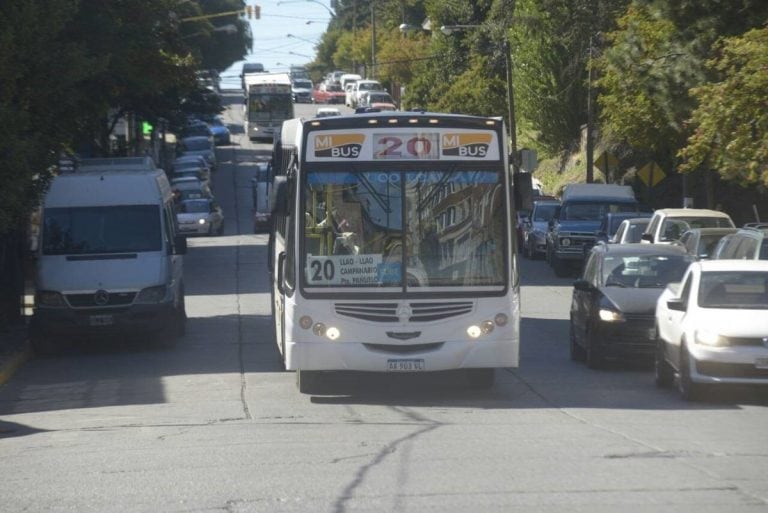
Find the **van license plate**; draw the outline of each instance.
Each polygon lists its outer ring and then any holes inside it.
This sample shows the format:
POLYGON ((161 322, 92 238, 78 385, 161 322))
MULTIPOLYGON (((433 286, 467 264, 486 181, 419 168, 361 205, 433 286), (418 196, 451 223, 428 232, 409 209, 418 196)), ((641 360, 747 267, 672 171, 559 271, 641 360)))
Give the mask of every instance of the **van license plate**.
POLYGON ((91 315, 89 318, 89 326, 108 326, 113 324, 114 320, 112 315, 91 315))
POLYGON ((387 370, 391 372, 404 372, 425 371, 425 364, 424 359, 389 359, 387 362, 387 370))
POLYGON ((755 367, 758 369, 768 369, 768 357, 762 357, 760 358, 756 358, 755 363, 755 367))

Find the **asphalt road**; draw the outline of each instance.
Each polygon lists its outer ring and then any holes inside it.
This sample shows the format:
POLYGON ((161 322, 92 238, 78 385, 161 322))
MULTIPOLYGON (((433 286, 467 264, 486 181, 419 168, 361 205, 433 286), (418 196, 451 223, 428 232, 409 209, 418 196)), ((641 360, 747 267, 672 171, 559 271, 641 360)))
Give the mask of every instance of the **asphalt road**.
MULTIPOLYGON (((282 371, 271 331, 264 234, 252 234, 250 180, 257 160, 267 158, 269 146, 250 143, 238 130, 232 147, 220 148, 221 168, 215 178, 215 191, 227 214, 225 236, 193 239, 185 263, 189 324, 187 334, 174 349, 157 349, 135 340, 108 340, 72 346, 57 357, 29 361, 0 391, 0 510, 11 512, 389 512, 551 512, 749 512, 768 511, 768 401, 753 390, 726 391, 703 403, 686 404, 671 390, 656 389, 648 366, 620 364, 595 372, 569 360, 567 333, 570 280, 555 278, 544 262, 521 261, 523 305, 521 366, 499 372, 497 386, 489 391, 469 390, 458 373, 392 376, 343 374, 330 377, 325 395, 299 395, 292 373, 282 371)), ((243 116, 235 96, 227 119, 239 124, 243 116)), ((316 108, 306 105, 297 110, 306 115, 316 108)))

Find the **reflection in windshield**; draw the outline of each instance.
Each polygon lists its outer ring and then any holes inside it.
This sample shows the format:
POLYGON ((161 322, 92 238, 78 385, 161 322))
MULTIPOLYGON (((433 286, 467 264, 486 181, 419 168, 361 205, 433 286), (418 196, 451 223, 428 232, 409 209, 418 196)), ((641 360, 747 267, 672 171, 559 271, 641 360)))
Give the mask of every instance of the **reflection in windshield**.
POLYGON ((670 283, 680 281, 692 260, 690 256, 662 255, 643 255, 641 256, 606 256, 603 261, 602 272, 602 285, 608 287, 649 288, 664 288, 670 283))
POLYGON ((126 206, 64 208, 47 208, 44 212, 43 255, 100 254, 151 251, 159 251, 161 247, 161 227, 158 207, 154 205, 132 205, 126 206))
POLYGON ((601 220, 607 212, 637 212, 637 205, 630 203, 615 203, 593 202, 571 202, 562 207, 560 218, 564 220, 601 220))
POLYGON ((365 286, 392 287, 399 291, 405 285, 409 287, 503 287, 505 282, 504 249, 506 244, 502 186, 499 173, 486 171, 434 172, 310 172, 304 185, 305 216, 304 241, 306 286, 314 287, 365 286))

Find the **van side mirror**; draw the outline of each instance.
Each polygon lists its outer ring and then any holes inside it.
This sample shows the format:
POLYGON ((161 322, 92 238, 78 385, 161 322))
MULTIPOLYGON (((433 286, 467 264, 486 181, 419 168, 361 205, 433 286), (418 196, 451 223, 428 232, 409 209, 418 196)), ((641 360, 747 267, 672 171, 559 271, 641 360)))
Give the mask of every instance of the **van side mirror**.
POLYGON ((684 312, 686 310, 684 302, 682 298, 672 299, 667 301, 667 306, 669 310, 680 311, 684 312))
POLYGON ((270 196, 269 200, 271 213, 274 215, 287 215, 288 203, 288 182, 286 176, 276 176, 273 180, 273 186, 270 192, 270 196))
POLYGON ((652 243, 654 242, 654 238, 652 234, 648 233, 644 233, 641 237, 641 240, 646 241, 652 243))

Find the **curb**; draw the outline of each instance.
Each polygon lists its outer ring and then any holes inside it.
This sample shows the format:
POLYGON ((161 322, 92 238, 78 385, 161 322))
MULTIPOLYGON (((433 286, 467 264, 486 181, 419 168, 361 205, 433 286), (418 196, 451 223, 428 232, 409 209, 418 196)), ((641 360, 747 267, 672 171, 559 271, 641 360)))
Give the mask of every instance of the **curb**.
POLYGON ((32 357, 32 352, 27 342, 26 342, 16 351, 10 354, 8 358, 4 362, 0 363, 0 385, 5 384, 15 373, 18 369, 32 357))

